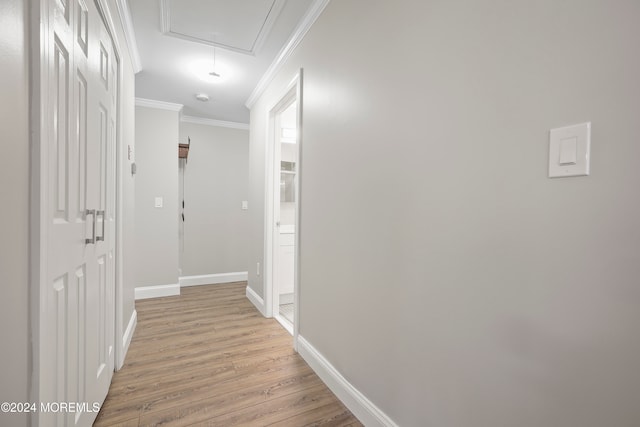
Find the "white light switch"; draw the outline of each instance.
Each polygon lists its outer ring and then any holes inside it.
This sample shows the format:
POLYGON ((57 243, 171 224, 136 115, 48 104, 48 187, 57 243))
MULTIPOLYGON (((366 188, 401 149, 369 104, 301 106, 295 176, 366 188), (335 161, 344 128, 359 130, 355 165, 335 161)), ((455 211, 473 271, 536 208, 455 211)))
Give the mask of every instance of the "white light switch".
POLYGON ((550 130, 549 157, 549 177, 559 177, 582 176, 589 175, 590 153, 590 123, 584 123, 582 124, 550 130))
POLYGON ((247 210, 248 208, 248 201, 242 201, 242 205, 241 205, 242 210, 247 210))
POLYGON ((155 202, 154 206, 157 208, 162 208, 163 206, 163 198, 161 197, 155 197, 155 202))
POLYGON ((571 137, 560 141, 560 146, 559 165, 575 165, 577 161, 577 137, 571 137))

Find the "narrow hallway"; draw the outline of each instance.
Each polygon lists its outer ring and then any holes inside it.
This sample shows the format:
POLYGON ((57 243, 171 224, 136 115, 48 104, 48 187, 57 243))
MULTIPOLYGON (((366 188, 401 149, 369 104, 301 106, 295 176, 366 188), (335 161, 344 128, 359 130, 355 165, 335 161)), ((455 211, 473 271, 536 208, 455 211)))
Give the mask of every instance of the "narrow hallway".
POLYGON ((273 319, 265 319, 244 296, 246 282, 184 288, 181 296, 136 301, 139 322, 123 368, 115 374, 108 396, 94 426, 220 425, 290 426, 317 425, 346 426, 361 425, 292 348, 291 336, 273 319))

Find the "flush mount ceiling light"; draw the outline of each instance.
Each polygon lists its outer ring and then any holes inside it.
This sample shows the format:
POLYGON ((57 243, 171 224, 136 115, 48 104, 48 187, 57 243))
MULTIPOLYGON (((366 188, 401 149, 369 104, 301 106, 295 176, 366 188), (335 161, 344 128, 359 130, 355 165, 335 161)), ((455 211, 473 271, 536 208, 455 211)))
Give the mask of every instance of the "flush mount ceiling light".
POLYGON ((198 93, 200 94, 196 94, 196 96, 195 96, 198 101, 205 102, 209 101, 209 97, 208 95, 203 93, 198 93))

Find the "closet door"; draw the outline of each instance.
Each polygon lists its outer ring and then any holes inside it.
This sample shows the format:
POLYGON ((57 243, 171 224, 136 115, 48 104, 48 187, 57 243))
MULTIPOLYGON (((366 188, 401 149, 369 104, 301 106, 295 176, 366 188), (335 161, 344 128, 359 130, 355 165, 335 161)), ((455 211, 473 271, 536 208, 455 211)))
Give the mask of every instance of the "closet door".
POLYGON ((43 188, 44 232, 47 249, 42 266, 45 279, 42 283, 40 305, 39 389, 40 401, 51 410, 39 412, 39 425, 90 426, 107 394, 114 368, 115 212, 115 162, 117 81, 117 60, 112 41, 97 6, 93 0, 42 0, 44 11, 48 16, 43 27, 44 59, 46 65, 44 102, 42 148, 46 161, 42 168, 48 184, 43 188), (59 403, 72 403, 73 407, 59 408, 59 403))

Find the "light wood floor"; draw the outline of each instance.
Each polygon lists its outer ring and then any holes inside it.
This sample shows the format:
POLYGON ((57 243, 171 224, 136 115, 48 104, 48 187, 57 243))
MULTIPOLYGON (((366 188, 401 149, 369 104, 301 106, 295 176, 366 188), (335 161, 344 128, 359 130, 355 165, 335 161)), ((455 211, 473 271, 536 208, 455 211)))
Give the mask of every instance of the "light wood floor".
POLYGON ((94 426, 156 426, 161 425, 184 426, 282 426, 293 427, 310 425, 343 426, 361 426, 359 422, 319 379, 300 356, 292 350, 292 338, 274 319, 265 319, 245 297, 246 282, 183 288, 181 296, 136 301, 138 324, 122 370, 115 373, 109 393, 94 426))

